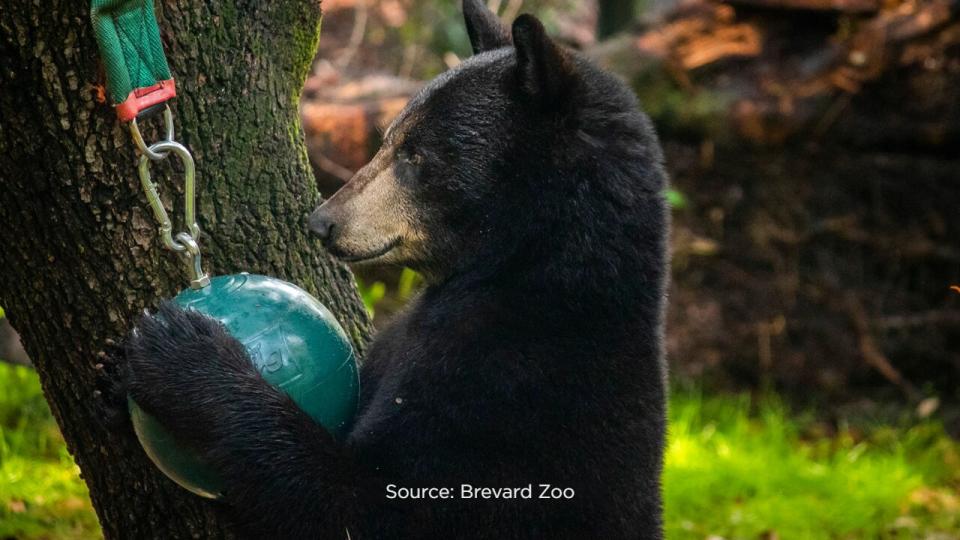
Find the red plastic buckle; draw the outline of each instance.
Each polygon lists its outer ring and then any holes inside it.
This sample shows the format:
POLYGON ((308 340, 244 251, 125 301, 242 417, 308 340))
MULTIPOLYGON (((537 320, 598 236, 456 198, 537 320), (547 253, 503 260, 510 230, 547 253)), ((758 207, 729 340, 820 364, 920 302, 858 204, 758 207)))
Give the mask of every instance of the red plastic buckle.
POLYGON ((146 109, 165 102, 175 97, 176 93, 174 78, 156 83, 148 87, 137 88, 130 92, 125 101, 116 106, 116 111, 119 118, 122 122, 128 122, 136 118, 139 113, 146 109))

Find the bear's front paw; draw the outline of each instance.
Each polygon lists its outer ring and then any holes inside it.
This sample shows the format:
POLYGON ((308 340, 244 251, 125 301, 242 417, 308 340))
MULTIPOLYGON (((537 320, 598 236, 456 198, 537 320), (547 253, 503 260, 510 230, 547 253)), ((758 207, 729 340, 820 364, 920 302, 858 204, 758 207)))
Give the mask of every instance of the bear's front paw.
POLYGON ((221 323, 200 313, 181 309, 169 301, 161 305, 156 315, 145 315, 126 343, 127 391, 137 404, 166 424, 185 422, 202 422, 204 410, 212 404, 230 399, 230 388, 233 382, 246 379, 256 373, 242 345, 228 333, 221 323))
POLYGON ((97 411, 97 416, 101 423, 114 433, 122 432, 131 433, 127 402, 128 396, 124 348, 113 340, 107 339, 102 350, 97 353, 97 359, 94 365, 94 372, 95 390, 93 395, 96 399, 94 403, 97 411))

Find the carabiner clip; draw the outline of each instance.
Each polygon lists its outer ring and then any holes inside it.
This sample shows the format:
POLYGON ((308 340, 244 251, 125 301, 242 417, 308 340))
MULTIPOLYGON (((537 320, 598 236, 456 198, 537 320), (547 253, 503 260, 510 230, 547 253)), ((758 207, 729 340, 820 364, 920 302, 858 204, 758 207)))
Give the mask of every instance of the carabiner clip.
MULTIPOLYGON (((136 116, 129 123, 131 135, 138 149, 144 155, 155 161, 163 159, 167 153, 158 153, 153 151, 153 145, 148 147, 139 129, 136 116)), ((168 104, 166 105, 163 113, 166 136, 163 142, 174 142, 175 133, 172 112, 168 104)))
POLYGON ((161 239, 167 248, 188 257, 188 267, 191 277, 191 288, 198 289, 210 284, 209 276, 202 270, 199 243, 200 230, 196 221, 195 208, 196 201, 195 186, 195 164, 189 150, 181 144, 172 140, 164 140, 146 147, 139 160, 138 171, 142 186, 155 217, 159 224, 161 239), (184 209, 184 219, 188 232, 179 232, 174 240, 171 220, 164 207, 155 183, 153 182, 149 171, 150 155, 154 154, 162 159, 171 153, 175 154, 183 163, 185 180, 184 187, 185 196, 184 209))

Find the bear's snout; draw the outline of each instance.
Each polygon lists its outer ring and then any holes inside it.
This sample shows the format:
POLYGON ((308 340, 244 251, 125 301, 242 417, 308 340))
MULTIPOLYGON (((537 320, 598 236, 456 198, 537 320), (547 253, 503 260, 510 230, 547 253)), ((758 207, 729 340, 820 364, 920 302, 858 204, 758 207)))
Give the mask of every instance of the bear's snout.
POLYGON ((330 214, 322 205, 314 211, 308 218, 308 228, 320 237, 322 243, 327 247, 331 241, 335 227, 335 223, 330 214))

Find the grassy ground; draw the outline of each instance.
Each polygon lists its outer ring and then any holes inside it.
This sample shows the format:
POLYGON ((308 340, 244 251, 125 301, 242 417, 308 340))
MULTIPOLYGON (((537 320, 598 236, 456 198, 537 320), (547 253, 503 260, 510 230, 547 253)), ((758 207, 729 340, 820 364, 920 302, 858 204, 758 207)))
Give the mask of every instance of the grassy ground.
POLYGON ((915 538, 944 540, 960 538, 960 445, 948 438, 939 424, 928 422, 902 427, 879 426, 833 430, 808 418, 793 416, 773 397, 754 402, 748 396, 702 397, 696 391, 678 392, 672 401, 670 442, 664 479, 667 533, 669 539, 702 539, 713 535, 729 538, 835 539, 915 538))
POLYGON ((86 487, 79 478, 79 471, 67 452, 58 429, 42 396, 36 374, 32 369, 4 364, 0 364, 0 539, 23 538, 75 539, 99 537, 99 529, 88 498, 86 487))
MULTIPOLYGON (((669 539, 704 539, 712 536, 733 539, 839 539, 910 538, 943 540, 960 538, 960 446, 946 436, 938 424, 928 422, 900 428, 878 426, 864 431, 851 429, 830 431, 808 418, 792 416, 773 398, 756 402, 745 396, 702 396, 696 391, 680 390, 672 398, 671 440, 664 479, 667 535, 669 539)), ((76 467, 70 459, 42 397, 35 373, 28 369, 0 364, 0 539, 74 539, 99 537, 98 528, 76 467)))

